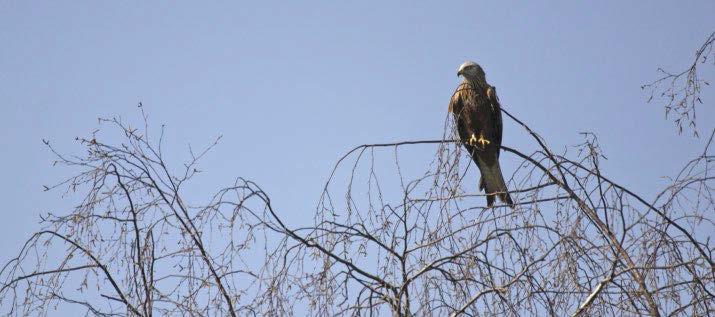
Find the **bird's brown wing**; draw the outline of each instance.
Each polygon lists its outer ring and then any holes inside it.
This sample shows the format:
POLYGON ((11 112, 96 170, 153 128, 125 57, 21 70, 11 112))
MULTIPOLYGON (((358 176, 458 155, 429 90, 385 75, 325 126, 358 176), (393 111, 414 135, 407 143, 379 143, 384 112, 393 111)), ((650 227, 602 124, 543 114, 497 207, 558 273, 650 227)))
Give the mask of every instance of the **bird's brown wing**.
POLYGON ((503 126, 502 121, 501 106, 498 97, 496 93, 496 87, 490 86, 487 91, 487 96, 491 104, 491 114, 493 126, 494 136, 493 134, 495 144, 499 147, 496 154, 498 159, 502 140, 503 126))

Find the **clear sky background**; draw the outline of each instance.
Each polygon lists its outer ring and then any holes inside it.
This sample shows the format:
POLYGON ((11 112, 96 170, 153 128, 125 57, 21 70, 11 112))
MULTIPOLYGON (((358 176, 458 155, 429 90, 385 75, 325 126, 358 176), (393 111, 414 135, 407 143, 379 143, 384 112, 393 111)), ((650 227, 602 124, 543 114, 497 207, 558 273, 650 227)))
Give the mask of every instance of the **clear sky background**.
MULTIPOLYGON (((582 142, 580 131, 596 132, 608 158, 603 164, 605 174, 650 198, 664 183, 662 177, 674 175, 685 161, 701 151, 704 141, 686 134, 678 136, 672 122, 664 119, 663 102, 646 103, 647 95, 639 86, 657 77, 657 67, 681 71, 691 62, 695 50, 715 28, 715 1, 568 1, 543 3, 494 1, 484 2, 298 2, 214 2, 4 1, 0 3, 0 197, 2 201, 0 228, 0 261, 6 262, 38 225, 40 212, 65 212, 71 204, 56 192, 42 192, 42 185, 58 181, 72 171, 51 166, 53 157, 40 140, 49 139, 64 153, 81 153, 73 139, 97 129, 97 116, 121 116, 137 124, 141 120, 135 104, 142 101, 154 125, 166 124, 166 149, 177 167, 187 156, 189 144, 199 148, 223 134, 222 143, 202 162, 203 171, 190 195, 205 202, 208 194, 242 176, 261 184, 290 223, 309 219, 332 164, 347 150, 358 144, 440 138, 449 99, 457 83, 456 67, 468 58, 482 64, 506 108, 536 129, 555 150, 582 142)), ((715 125, 715 88, 706 86, 700 116, 701 133, 706 135, 715 125)), ((506 123, 503 144, 518 148, 531 142, 511 123, 506 123)), ((714 66, 703 67, 705 77, 715 82, 714 66)))

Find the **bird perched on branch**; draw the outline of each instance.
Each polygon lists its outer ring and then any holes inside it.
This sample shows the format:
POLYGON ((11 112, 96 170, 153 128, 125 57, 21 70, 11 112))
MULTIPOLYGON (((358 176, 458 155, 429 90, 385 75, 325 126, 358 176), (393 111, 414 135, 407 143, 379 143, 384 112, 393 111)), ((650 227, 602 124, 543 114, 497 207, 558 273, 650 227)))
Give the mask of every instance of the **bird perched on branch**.
POLYGON ((487 205, 492 208, 496 196, 509 205, 513 207, 513 202, 508 192, 499 164, 499 156, 502 139, 502 126, 501 107, 495 89, 487 83, 484 70, 476 63, 468 61, 459 66, 457 76, 462 76, 463 80, 458 86, 450 101, 449 110, 454 116, 460 139, 480 171, 481 176, 478 187, 487 193, 487 205))

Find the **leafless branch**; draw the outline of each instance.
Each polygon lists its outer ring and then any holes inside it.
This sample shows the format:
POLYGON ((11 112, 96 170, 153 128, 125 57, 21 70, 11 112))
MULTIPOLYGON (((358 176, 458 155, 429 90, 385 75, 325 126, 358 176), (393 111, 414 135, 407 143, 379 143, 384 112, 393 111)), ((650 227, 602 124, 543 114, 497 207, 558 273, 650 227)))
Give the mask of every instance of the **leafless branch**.
POLYGON ((665 110, 666 117, 672 116, 679 133, 683 132, 684 127, 688 127, 692 131, 695 136, 698 136, 698 130, 696 124, 696 110, 697 106, 703 103, 701 96, 701 90, 703 85, 709 85, 709 82, 701 78, 700 71, 700 65, 707 63, 709 58, 715 64, 715 53, 712 46, 715 42, 715 31, 708 36, 703 44, 696 50, 694 58, 688 68, 680 72, 673 73, 658 67, 658 72, 661 73, 661 77, 649 83, 642 85, 641 88, 649 91, 648 103, 656 96, 666 101, 665 110))

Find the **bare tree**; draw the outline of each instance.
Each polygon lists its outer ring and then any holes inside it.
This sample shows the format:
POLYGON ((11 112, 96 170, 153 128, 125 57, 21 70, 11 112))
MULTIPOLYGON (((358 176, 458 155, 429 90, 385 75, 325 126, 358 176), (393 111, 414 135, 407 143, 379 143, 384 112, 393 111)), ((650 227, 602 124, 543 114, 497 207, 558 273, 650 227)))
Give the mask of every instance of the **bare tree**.
POLYGON ((700 99, 701 91, 703 85, 709 85, 709 82, 701 78, 700 71, 700 65, 707 63, 709 58, 711 63, 715 65, 715 51, 713 51, 713 46, 715 42, 715 31, 709 35, 701 46, 696 50, 694 58, 688 68, 680 72, 674 73, 658 67, 658 71, 662 75, 657 79, 640 87, 649 91, 648 103, 656 96, 665 100, 665 111, 666 117, 672 116, 680 134, 685 126, 691 129, 694 135, 698 137, 698 130, 696 126, 696 107, 704 102, 700 99))
POLYGON ((584 143, 558 154, 532 129, 505 110, 506 116, 522 127, 537 149, 528 154, 504 145, 501 149, 519 162, 508 183, 517 208, 484 206, 484 196, 476 193, 476 175, 447 118, 443 139, 362 145, 353 149, 336 163, 322 193, 311 226, 293 227, 282 219, 283 214, 306 211, 275 210, 268 195, 257 184, 240 178, 232 185, 221 189, 204 204, 194 205, 186 199, 185 186, 198 172, 198 162, 216 143, 196 154, 176 172, 162 155, 163 127, 157 139, 152 139, 146 115, 139 130, 118 119, 103 119, 99 122, 120 133, 119 143, 95 133, 78 141, 87 149, 83 156, 65 156, 48 144, 60 164, 76 170, 76 175, 49 188, 79 194, 82 199, 70 212, 43 216, 43 228, 27 240, 16 257, 0 269, 0 306, 6 315, 46 315, 62 305, 77 305, 89 315, 325 315, 572 315, 706 315, 715 309, 715 268, 709 236, 714 230, 712 133, 701 155, 688 162, 652 202, 605 176, 599 165, 603 157, 595 135, 584 134, 584 143), (433 152, 435 157, 426 169, 407 157, 410 151, 433 152))

